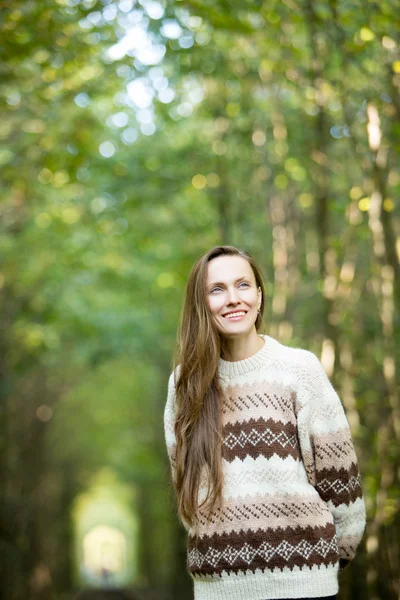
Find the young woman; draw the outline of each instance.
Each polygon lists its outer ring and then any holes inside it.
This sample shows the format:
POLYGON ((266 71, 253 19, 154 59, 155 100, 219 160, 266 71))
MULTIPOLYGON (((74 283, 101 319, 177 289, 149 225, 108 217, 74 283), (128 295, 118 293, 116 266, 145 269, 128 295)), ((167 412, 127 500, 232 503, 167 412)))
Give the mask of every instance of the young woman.
POLYGON ((353 559, 365 527, 365 509, 355 453, 347 420, 340 400, 317 357, 310 351, 283 345, 268 335, 258 333, 262 323, 265 295, 260 271, 249 254, 230 246, 219 246, 210 250, 195 263, 188 278, 173 371, 169 379, 164 419, 165 435, 180 519, 188 532, 187 568, 193 579, 195 600, 245 600, 335 598, 338 591, 338 573, 353 559))

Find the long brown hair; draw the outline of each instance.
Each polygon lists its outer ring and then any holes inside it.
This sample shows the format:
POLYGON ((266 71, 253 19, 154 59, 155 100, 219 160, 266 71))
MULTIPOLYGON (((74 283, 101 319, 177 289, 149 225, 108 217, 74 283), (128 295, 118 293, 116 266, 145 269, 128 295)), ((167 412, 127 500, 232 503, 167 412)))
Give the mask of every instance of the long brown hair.
POLYGON ((248 252, 232 246, 216 246, 201 256, 192 267, 187 282, 177 339, 177 346, 174 356, 174 370, 179 364, 179 376, 175 384, 177 407, 175 423, 176 447, 176 473, 175 482, 179 517, 191 526, 195 526, 197 510, 204 506, 209 515, 221 499, 222 483, 222 460, 221 437, 222 432, 220 402, 222 393, 218 372, 219 357, 224 355, 225 340, 216 327, 206 300, 206 287, 209 261, 222 255, 239 256, 247 260, 252 268, 257 287, 261 287, 262 297, 260 309, 255 322, 257 332, 261 327, 264 308, 264 287, 261 272, 248 252), (204 473, 207 479, 208 489, 205 499, 199 504, 198 491, 204 473))

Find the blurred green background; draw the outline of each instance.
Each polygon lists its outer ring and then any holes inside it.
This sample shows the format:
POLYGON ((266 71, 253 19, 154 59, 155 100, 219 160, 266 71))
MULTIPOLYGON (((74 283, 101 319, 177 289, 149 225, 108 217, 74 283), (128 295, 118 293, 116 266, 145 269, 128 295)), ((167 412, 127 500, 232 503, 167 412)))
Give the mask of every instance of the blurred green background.
POLYGON ((400 547, 400 401, 399 397, 400 277, 400 4, 399 0, 187 0, 15 0, 1 4, 1 78, 0 373, 1 492, 0 505, 0 584, 3 600, 64 600, 80 597, 85 586, 126 588, 126 598, 191 599, 191 583, 185 572, 185 534, 178 525, 164 441, 162 417, 186 278, 195 259, 215 244, 226 243, 249 249, 264 271, 267 295, 264 332, 287 344, 313 350, 321 359, 345 406, 358 454, 368 513, 367 533, 355 561, 341 576, 340 600, 382 600, 399 598, 400 547))

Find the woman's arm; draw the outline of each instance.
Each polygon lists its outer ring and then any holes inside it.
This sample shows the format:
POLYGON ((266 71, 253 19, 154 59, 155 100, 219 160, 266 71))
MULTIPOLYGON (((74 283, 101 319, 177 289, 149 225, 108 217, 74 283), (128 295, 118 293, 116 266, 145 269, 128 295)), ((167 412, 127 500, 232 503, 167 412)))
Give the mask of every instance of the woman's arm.
POLYGON ((164 411, 164 431, 166 444, 171 470, 172 481, 175 482, 175 468, 176 446, 176 441, 174 429, 176 406, 175 384, 174 381, 174 370, 169 377, 167 399, 164 411))
POLYGON ((335 522, 340 558, 340 568, 342 569, 353 559, 364 532, 366 520, 365 508, 357 459, 348 422, 341 401, 328 378, 320 361, 314 354, 307 352, 305 368, 303 393, 300 393, 300 408, 298 414, 298 428, 299 440, 302 456, 310 483, 314 486, 331 511, 335 522))

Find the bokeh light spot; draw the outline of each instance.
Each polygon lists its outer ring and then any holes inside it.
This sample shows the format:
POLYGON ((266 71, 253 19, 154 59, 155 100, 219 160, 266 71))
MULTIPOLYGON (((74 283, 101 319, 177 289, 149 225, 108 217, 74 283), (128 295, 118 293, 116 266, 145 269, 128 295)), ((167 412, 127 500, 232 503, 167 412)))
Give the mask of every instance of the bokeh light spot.
POLYGON ((75 96, 74 101, 76 105, 82 108, 83 108, 87 107, 90 103, 90 99, 87 93, 83 92, 82 92, 75 96))
POLYGON ((128 145, 132 144, 136 141, 138 137, 138 133, 136 129, 131 127, 124 130, 122 134, 121 135, 121 140, 122 140, 124 144, 128 145))
POLYGON ((46 128, 45 124, 42 120, 38 119, 30 119, 28 120, 23 122, 22 125, 22 130, 27 133, 32 133, 36 134, 44 132, 46 128))
POLYGON ((299 202, 302 208, 309 208, 312 206, 313 202, 313 198, 312 194, 308 193, 301 193, 299 197, 299 202))
POLYGON ((370 205, 370 201, 371 201, 370 197, 363 197, 365 198, 361 198, 358 202, 358 206, 361 211, 365 212, 369 210, 370 205))
POLYGON ((54 186, 55 187, 60 188, 64 186, 69 180, 69 175, 66 171, 62 170, 63 171, 58 171, 53 175, 52 182, 54 186))
POLYGON ((143 134, 147 136, 150 136, 154 134, 156 130, 156 127, 154 123, 152 122, 150 123, 143 123, 140 125, 140 129, 143 134))
POLYGON ((213 152, 218 155, 222 155, 225 154, 227 148, 225 143, 219 140, 217 140, 213 143, 212 148, 213 152))
POLYGON ((63 209, 62 214, 62 218, 65 223, 71 225, 77 222, 79 219, 81 215, 81 210, 77 207, 71 206, 63 209))
POLYGON ((135 105, 139 108, 147 108, 151 105, 154 94, 153 90, 147 82, 146 80, 141 79, 137 79, 127 84, 127 89, 129 97, 135 105))
POLYGON ((264 132, 259 130, 255 130, 252 136, 252 140, 254 145, 260 147, 264 145, 266 141, 266 136, 264 132))
POLYGON ((157 285, 161 288, 168 288, 173 287, 175 281, 175 277, 173 273, 167 272, 165 272, 160 274, 157 278, 157 285))
POLYGON ((110 118, 110 122, 116 127, 120 128, 124 127, 128 124, 129 120, 129 119, 128 115, 124 112, 120 112, 113 114, 110 118))
POLYGON ((192 179, 192 183, 193 187, 198 190, 202 189, 206 186, 207 182, 207 180, 205 176, 201 174, 196 174, 192 179))
POLYGON ((42 405, 37 408, 36 412, 36 416, 40 421, 45 422, 49 421, 52 418, 53 412, 51 407, 47 405, 42 405))
POLYGON ((274 182, 276 187, 280 190, 284 190, 287 188, 288 184, 288 179, 286 175, 282 174, 279 174, 275 177, 275 181, 274 182))
POLYGON ((395 206, 395 205, 394 201, 390 198, 386 198, 383 202, 383 207, 385 211, 390 212, 394 210, 395 206))
POLYGON ((43 168, 39 173, 37 178, 40 183, 46 184, 50 182, 52 180, 53 174, 48 168, 43 168))
POLYGON ((84 67, 83 67, 79 73, 79 76, 82 80, 87 81, 94 78, 98 73, 99 75, 98 71, 92 66, 88 65, 84 67))
POLYGON ((13 159, 14 155, 14 154, 10 149, 4 148, 0 150, 0 165, 4 165, 8 163, 13 159))
POLYGON ((375 37, 375 35, 373 31, 367 27, 362 27, 359 33, 359 35, 361 40, 365 42, 367 42, 372 41, 375 37))
POLYGON ((358 200, 362 195, 362 190, 361 188, 357 186, 353 186, 351 189, 349 194, 351 199, 354 200, 358 200))
POLYGON ((107 203, 108 205, 106 198, 102 197, 95 197, 91 202, 90 206, 93 213, 98 214, 105 210, 107 207, 107 203))
POLYGON ((6 100, 8 105, 11 106, 17 106, 19 105, 21 101, 21 97, 18 91, 15 90, 10 93, 7 96, 6 100))
POLYGON ((382 40, 382 44, 385 49, 389 50, 393 50, 396 48, 396 44, 394 40, 391 38, 387 36, 383 36, 382 40))
POLYGON ((99 151, 102 156, 106 158, 110 158, 114 155, 116 150, 114 145, 111 141, 106 141, 99 145, 99 151))
POLYGON ((35 222, 37 226, 44 229, 48 227, 51 223, 52 219, 50 215, 47 213, 41 213, 36 217, 35 222))
POLYGON ((151 19, 157 20, 161 18, 164 14, 164 9, 162 5, 158 2, 152 0, 150 1, 142 1, 142 4, 146 12, 151 19))
POLYGON ((163 23, 161 30, 162 35, 167 38, 172 40, 177 39, 182 35, 183 31, 181 27, 178 22, 174 19, 166 19, 163 23))
POLYGON ((192 115, 193 109, 192 105, 191 104, 187 102, 183 102, 177 107, 177 111, 180 116, 183 117, 188 117, 192 115))
POLYGON ((175 94, 173 90, 170 88, 166 88, 168 89, 162 89, 158 94, 158 98, 162 103, 167 104, 171 102, 175 98, 175 94))

